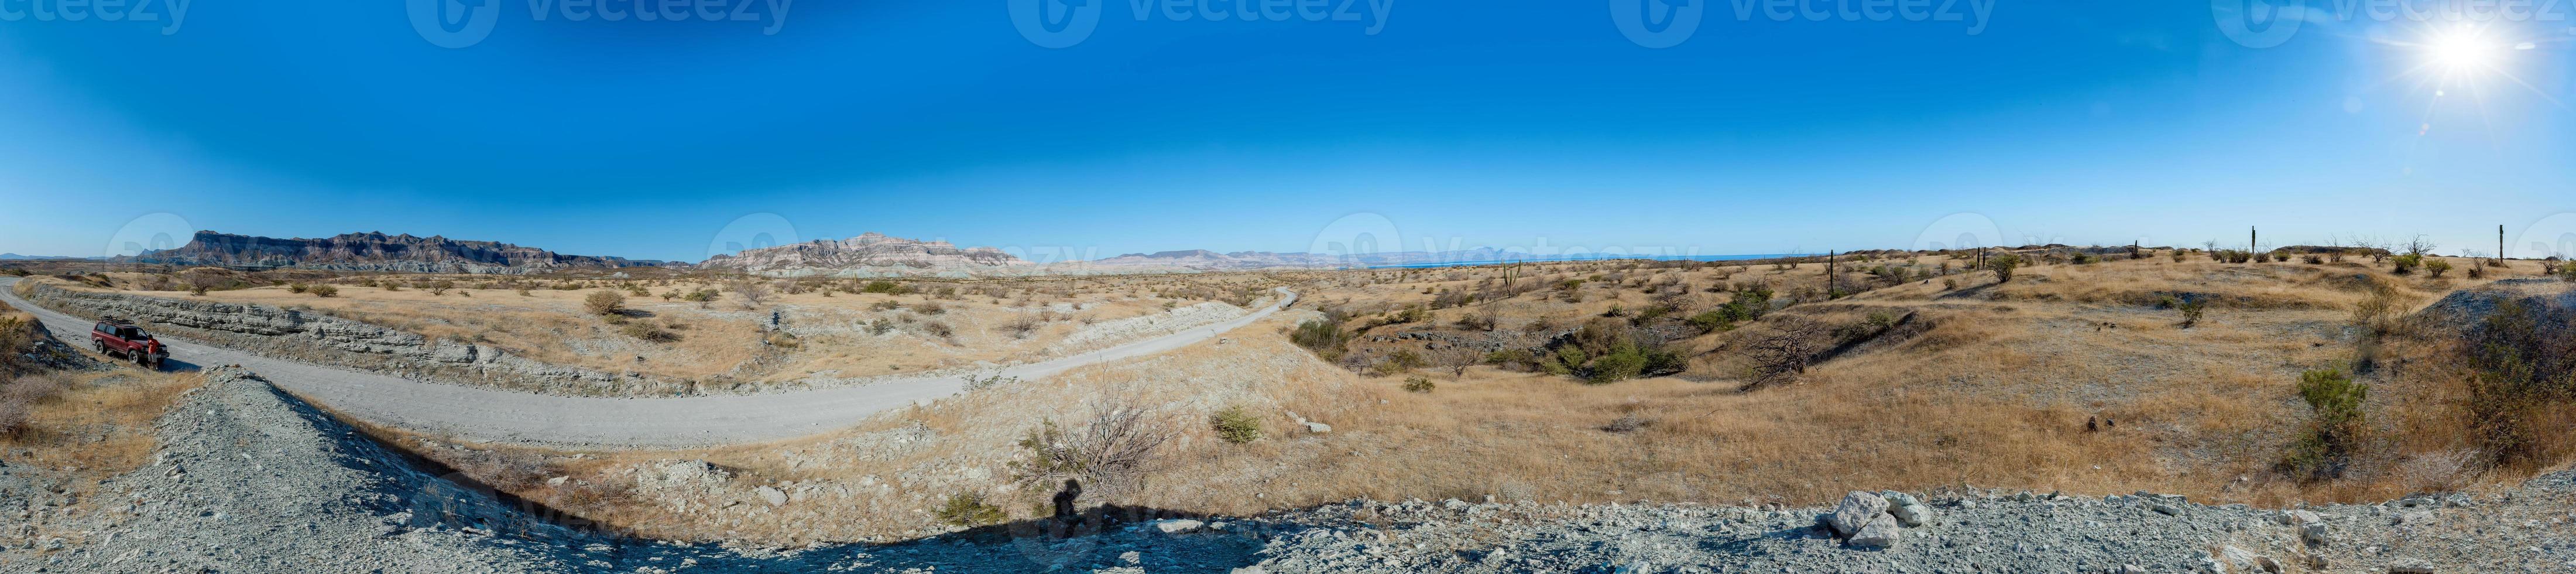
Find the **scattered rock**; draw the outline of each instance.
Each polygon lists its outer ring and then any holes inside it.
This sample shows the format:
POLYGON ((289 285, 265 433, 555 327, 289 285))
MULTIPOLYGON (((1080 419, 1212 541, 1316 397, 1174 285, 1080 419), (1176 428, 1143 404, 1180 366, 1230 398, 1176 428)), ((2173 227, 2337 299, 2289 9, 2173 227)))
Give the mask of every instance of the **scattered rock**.
POLYGON ((1903 492, 1887 491, 1881 494, 1890 504, 1888 511, 1897 521, 1899 525, 1910 528, 1923 526, 1931 522, 1931 510, 1917 498, 1903 492))
POLYGON ((755 492, 772 507, 785 505, 788 501, 786 493, 778 489, 765 485, 754 488, 755 492))
POLYGON ((1878 514, 1855 533, 1848 538, 1847 543, 1851 548, 1880 549, 1892 547, 1896 544, 1901 529, 1895 517, 1885 514, 1878 514))
POLYGON ((1201 521, 1188 519, 1166 519, 1158 520, 1149 523, 1152 529, 1165 534, 1176 534, 1197 531, 1205 525, 1201 521))
MULTIPOLYGON (((1887 501, 1878 495, 1866 492, 1852 491, 1841 501, 1834 512, 1828 516, 1828 524, 1836 534, 1848 537, 1855 535, 1877 517, 1883 516, 1888 506, 1887 501)), ((1891 516, 1890 523, 1895 520, 1891 516)))

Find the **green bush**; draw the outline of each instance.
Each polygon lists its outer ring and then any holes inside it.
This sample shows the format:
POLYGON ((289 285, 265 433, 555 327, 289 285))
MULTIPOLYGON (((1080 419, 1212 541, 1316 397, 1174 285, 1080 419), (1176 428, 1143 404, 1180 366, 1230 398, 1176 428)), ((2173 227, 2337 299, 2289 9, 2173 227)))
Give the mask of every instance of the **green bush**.
POLYGON ((2292 445, 2290 453, 2280 465, 2283 470, 2302 480, 2319 480, 2339 477, 2348 465, 2364 427, 2364 408, 2369 388, 2336 368, 2304 371, 2297 386, 2302 399, 2313 410, 2309 432, 2292 445))
POLYGON ((2161 301, 2160 306, 2165 308, 2174 309, 2180 312, 2183 318, 2181 326, 2188 328, 2195 326, 2204 315, 2206 304, 2205 300, 2195 298, 2187 300, 2171 296, 2167 296, 2161 301))
POLYGON ((292 293, 302 294, 307 292, 310 288, 308 284, 297 282, 299 283, 292 283, 288 285, 288 290, 292 293))
POLYGON ((981 493, 960 493, 950 496, 945 503, 934 511, 935 517, 944 523, 965 527, 972 527, 998 524, 1008 519, 1004 509, 989 503, 981 493))
POLYGON ((1408 392, 1427 393, 1432 392, 1436 387, 1435 383, 1426 377, 1417 376, 1407 378, 1402 388, 1408 392))
POLYGON ((1310 320, 1300 324, 1291 333, 1292 342, 1315 353, 1326 361, 1337 360, 1346 352, 1346 345, 1355 335, 1341 329, 1337 324, 1323 320, 1310 320))
POLYGON ((1211 424, 1220 439, 1230 443, 1243 444, 1259 440, 1265 437, 1259 419, 1240 406, 1230 406, 1211 415, 1211 424))
POLYGON ((592 314, 603 315, 619 314, 622 310, 626 297, 615 291, 601 290, 584 297, 584 308, 592 314))
POLYGON ((2024 261, 2020 256, 2010 253, 2004 253, 1989 258, 1985 266, 1994 273, 1999 283, 2005 283, 2011 280, 2016 269, 2023 265, 2024 261))
POLYGON ((2421 255, 2409 253, 2397 255, 2388 259, 2392 265, 2392 273, 2403 275, 2412 273, 2414 269, 2424 264, 2424 259, 2421 255))
POLYGON ((859 293, 900 295, 912 293, 911 289, 901 284, 890 281, 879 280, 866 283, 859 291, 859 293))
POLYGON ((306 291, 320 298, 326 298, 335 297, 339 291, 335 286, 329 285, 313 285, 306 291))

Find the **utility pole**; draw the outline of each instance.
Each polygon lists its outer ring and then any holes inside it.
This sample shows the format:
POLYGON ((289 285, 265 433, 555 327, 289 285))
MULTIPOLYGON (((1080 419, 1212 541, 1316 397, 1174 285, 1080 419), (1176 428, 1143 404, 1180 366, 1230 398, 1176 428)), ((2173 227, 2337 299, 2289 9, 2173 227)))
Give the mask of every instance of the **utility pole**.
POLYGON ((2249 255, 2257 251, 2256 245, 2259 243, 2259 233, 2256 228, 2249 226, 2249 247, 2248 251, 2249 255))
POLYGON ((2505 226, 2501 224, 2498 227, 2499 248, 2495 255, 2496 261, 2499 265, 2503 265, 2506 257, 2505 246, 2506 246, 2505 231, 2505 226))

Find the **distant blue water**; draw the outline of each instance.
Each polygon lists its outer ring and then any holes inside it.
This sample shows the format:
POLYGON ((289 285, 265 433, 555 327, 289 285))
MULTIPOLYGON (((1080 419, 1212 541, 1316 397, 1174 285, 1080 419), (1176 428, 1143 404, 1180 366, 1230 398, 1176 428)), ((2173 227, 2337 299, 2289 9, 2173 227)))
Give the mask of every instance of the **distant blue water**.
POLYGON ((1537 257, 1496 260, 1410 263, 1366 266, 1370 269, 1405 268, 1433 268, 1503 264, 1515 262, 1551 262, 1638 259, 1664 261, 1730 261, 1809 256, 1800 254, 1766 254, 1658 256, 1601 254, 1586 254, 1549 257, 1537 257))

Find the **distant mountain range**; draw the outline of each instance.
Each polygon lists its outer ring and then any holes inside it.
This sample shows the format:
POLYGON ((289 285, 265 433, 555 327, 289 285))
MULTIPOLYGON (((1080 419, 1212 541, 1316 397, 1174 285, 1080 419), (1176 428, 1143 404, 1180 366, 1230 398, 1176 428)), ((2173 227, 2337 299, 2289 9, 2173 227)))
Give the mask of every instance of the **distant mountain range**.
POLYGON ((1445 264, 1539 259, 1527 253, 1508 252, 1491 248, 1430 252, 1418 251, 1346 255, 1249 251, 1222 253, 1205 250, 1166 251, 1148 254, 1138 253, 1090 261, 1059 264, 1068 268, 1089 268, 1096 272, 1138 272, 1166 269, 1216 271, 1279 268, 1325 268, 1445 264))
POLYGON ((40 261, 63 260, 103 260, 103 257, 82 257, 25 255, 13 253, 0 253, 0 260, 31 260, 40 261))
POLYGON ((186 245, 173 249, 151 251, 113 259, 117 262, 250 268, 287 268, 371 272, 518 274, 560 269, 640 267, 658 264, 615 257, 564 255, 541 249, 498 242, 455 240, 438 236, 386 235, 380 232, 354 233, 319 239, 283 239, 198 231, 186 245))
MULTIPOLYGON (((717 255, 695 265, 603 256, 568 255, 514 244, 368 232, 321 238, 276 238, 198 231, 184 246, 117 258, 85 258, 125 263, 375 272, 519 274, 572 269, 612 269, 653 266, 737 272, 783 277, 974 276, 1045 274, 1109 274, 1438 265, 1548 259, 1530 254, 1486 248, 1431 252, 1418 251, 1350 255, 1245 251, 1224 253, 1201 249, 1126 254, 1098 260, 1037 264, 992 247, 960 247, 948 242, 899 238, 873 232, 842 240, 817 240, 717 255)), ((0 254, 0 259, 68 260, 81 258, 0 254)))

